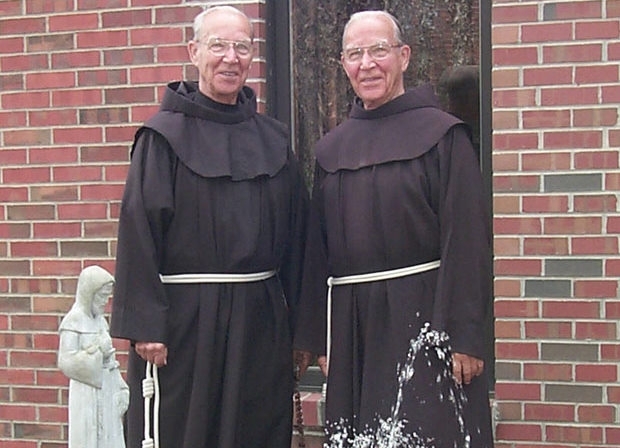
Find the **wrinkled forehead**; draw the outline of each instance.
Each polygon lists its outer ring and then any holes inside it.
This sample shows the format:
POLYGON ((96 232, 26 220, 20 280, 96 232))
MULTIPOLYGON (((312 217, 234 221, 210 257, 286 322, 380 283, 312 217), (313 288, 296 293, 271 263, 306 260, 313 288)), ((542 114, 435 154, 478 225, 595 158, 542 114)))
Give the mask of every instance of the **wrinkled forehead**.
POLYGON ((223 11, 215 11, 204 16, 200 38, 206 38, 211 36, 231 38, 238 40, 247 39, 252 41, 252 28, 251 24, 246 16, 239 12, 225 10, 223 11))
POLYGON ((342 44, 343 48, 358 46, 382 41, 391 42, 397 37, 397 33, 390 19, 382 15, 377 14, 375 15, 366 15, 362 17, 352 19, 345 28, 343 35, 342 44))

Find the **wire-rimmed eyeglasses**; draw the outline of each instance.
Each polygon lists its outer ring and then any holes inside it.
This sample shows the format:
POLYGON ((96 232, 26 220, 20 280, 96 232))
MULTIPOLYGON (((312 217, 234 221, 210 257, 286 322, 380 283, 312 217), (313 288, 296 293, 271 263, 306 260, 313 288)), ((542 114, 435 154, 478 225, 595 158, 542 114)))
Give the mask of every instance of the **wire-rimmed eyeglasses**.
POLYGON ((352 47, 343 49, 341 54, 344 61, 348 63, 353 63, 360 62, 363 58, 364 52, 366 52, 371 59, 376 60, 385 59, 393 48, 402 47, 403 44, 398 43, 396 44, 390 44, 386 42, 380 42, 366 46, 352 47))
POLYGON ((227 53, 231 46, 237 56, 243 58, 251 56, 252 52, 252 42, 249 40, 230 40, 217 37, 210 37, 205 43, 208 51, 215 56, 221 57, 227 53))

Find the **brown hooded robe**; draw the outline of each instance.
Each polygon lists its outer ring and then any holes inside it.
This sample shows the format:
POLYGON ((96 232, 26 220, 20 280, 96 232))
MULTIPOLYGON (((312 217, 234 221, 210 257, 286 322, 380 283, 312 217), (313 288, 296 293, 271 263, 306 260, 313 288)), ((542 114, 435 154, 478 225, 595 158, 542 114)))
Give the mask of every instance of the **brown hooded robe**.
MULTIPOLYGON (((161 387, 160 442, 164 448, 230 448, 235 447, 290 448, 293 375, 290 326, 298 298, 307 193, 283 125, 256 112, 255 92, 245 86, 235 106, 217 103, 200 94, 195 83, 184 82, 169 84, 160 110, 136 135, 120 216, 116 273, 116 286, 111 323, 112 336, 138 341, 158 341, 168 346, 168 364, 158 370, 161 387), (213 273, 255 273, 275 269, 279 274, 267 280, 250 283, 207 284, 161 284, 158 274, 213 273)), ((128 416, 128 448, 141 447, 143 416, 141 384, 146 364, 131 350, 128 369, 131 400, 128 416)))
MULTIPOLYGON (((453 351, 484 358, 486 353, 484 334, 485 321, 490 301, 490 231, 479 166, 467 132, 459 120, 440 110, 430 87, 422 86, 411 90, 375 110, 366 110, 358 103, 353 106, 350 118, 319 141, 316 148, 317 161, 296 347, 318 353, 325 353, 326 278, 396 269, 441 259, 441 268, 401 278, 333 287, 331 348, 326 411, 330 434, 336 434, 345 426, 354 434, 373 433, 380 419, 388 419, 397 399, 397 367, 405 363, 410 341, 416 338, 425 323, 448 333, 453 351)), ((399 416, 406 420, 405 432, 416 434, 430 446, 441 448, 466 446, 455 415, 454 405, 446 398, 453 379, 436 381, 448 367, 429 350, 417 358, 414 377, 405 387, 399 416)), ((487 382, 483 374, 463 389, 468 399, 464 411, 466 432, 471 435, 471 448, 492 448, 487 382)))

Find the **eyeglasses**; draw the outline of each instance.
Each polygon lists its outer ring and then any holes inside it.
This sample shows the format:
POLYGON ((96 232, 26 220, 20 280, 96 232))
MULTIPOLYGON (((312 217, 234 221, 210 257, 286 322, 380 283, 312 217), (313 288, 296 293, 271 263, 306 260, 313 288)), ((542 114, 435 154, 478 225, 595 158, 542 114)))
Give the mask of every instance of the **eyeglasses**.
POLYGON ((372 60, 381 60, 386 58, 389 54, 392 48, 402 47, 402 44, 389 44, 386 42, 381 42, 367 46, 355 47, 347 48, 342 51, 342 56, 345 62, 351 63, 360 62, 363 58, 364 53, 365 51, 372 60))
POLYGON ((250 56, 252 52, 252 41, 242 41, 222 39, 217 37, 211 37, 206 42, 207 50, 215 56, 221 57, 227 53, 230 47, 232 47, 236 55, 242 58, 250 56))

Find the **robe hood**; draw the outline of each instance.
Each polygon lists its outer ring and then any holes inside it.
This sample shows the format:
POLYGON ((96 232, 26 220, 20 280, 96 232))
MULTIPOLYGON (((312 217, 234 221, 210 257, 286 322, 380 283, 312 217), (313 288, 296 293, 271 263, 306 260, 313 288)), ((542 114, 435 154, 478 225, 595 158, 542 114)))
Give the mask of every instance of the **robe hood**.
POLYGON ((62 320, 59 327, 59 331, 67 330, 82 333, 95 333, 101 328, 108 328, 108 324, 103 315, 97 315, 93 314, 93 303, 95 296, 99 290, 107 284, 114 284, 114 277, 105 269, 97 265, 92 265, 83 269, 79 276, 75 301, 72 307, 62 320))
POLYGON ((198 83, 181 81, 171 83, 167 86, 160 109, 136 134, 136 142, 140 133, 146 128, 153 129, 165 138, 180 161, 195 173, 203 177, 218 177, 227 176, 235 180, 251 179, 263 175, 271 177, 278 173, 287 162, 289 142, 286 127, 275 120, 257 113, 256 108, 256 95, 251 88, 244 86, 238 95, 237 103, 233 105, 218 103, 203 95, 198 89, 198 83))
POLYGON ((443 111, 430 85, 424 85, 410 90, 374 110, 365 110, 362 103, 358 98, 354 103, 348 119, 323 137, 317 145, 315 151, 317 162, 325 171, 334 173, 339 170, 355 170, 374 165, 417 158, 432 149, 451 127, 463 123, 455 117, 443 111))

